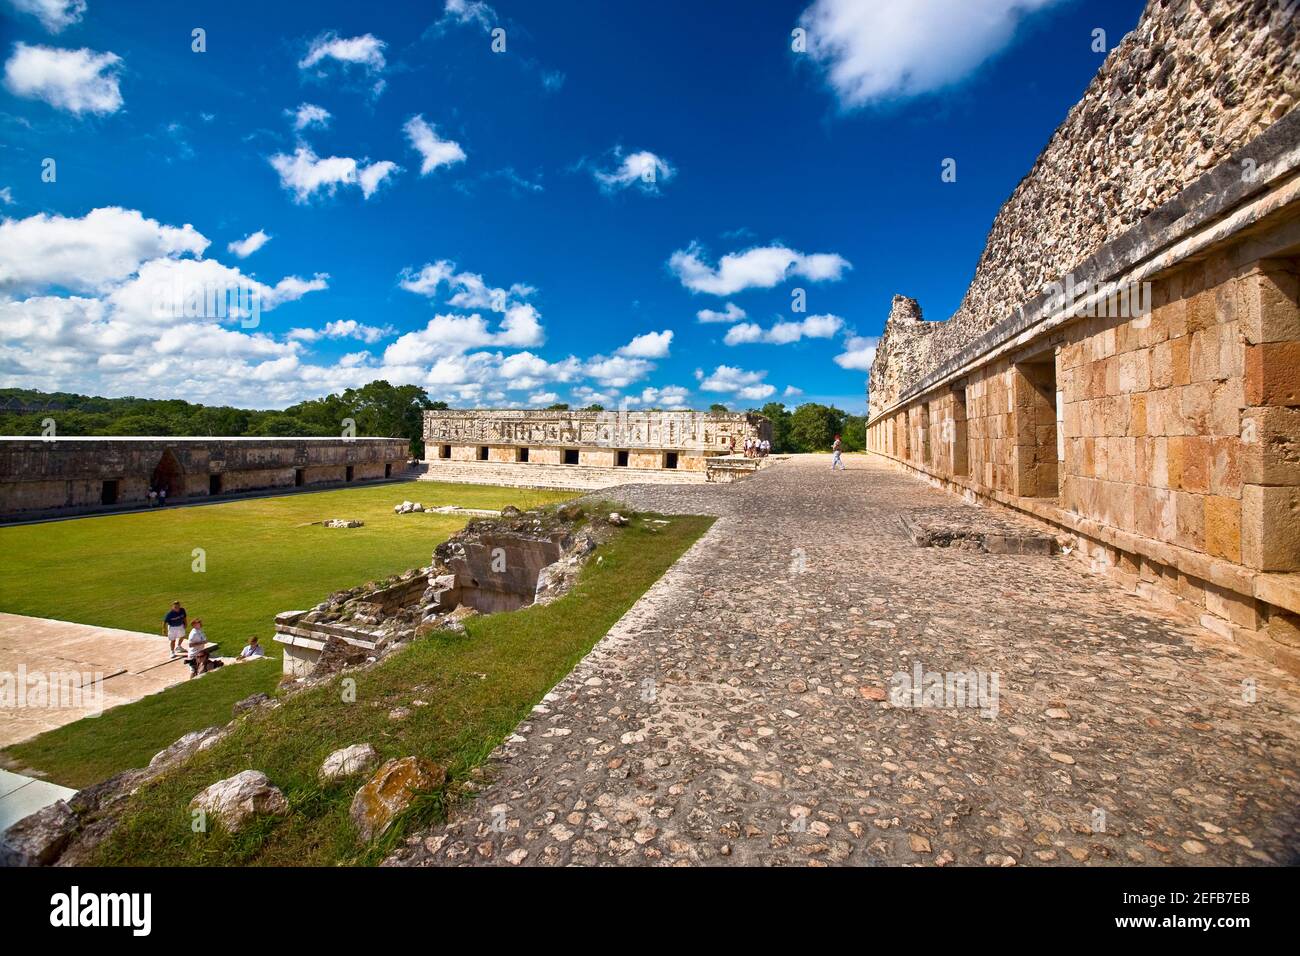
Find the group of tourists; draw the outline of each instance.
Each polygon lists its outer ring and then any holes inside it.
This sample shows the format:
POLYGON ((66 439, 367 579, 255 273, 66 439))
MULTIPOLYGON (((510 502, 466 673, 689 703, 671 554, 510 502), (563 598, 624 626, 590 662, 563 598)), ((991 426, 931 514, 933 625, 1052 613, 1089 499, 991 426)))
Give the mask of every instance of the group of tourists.
MULTIPOLYGON (((174 601, 163 619, 164 632, 169 642, 169 660, 184 656, 191 673, 191 679, 223 666, 224 662, 214 655, 218 644, 207 639, 201 618, 190 619, 180 601, 174 601)), ((236 663, 262 658, 266 656, 257 636, 253 634, 236 659, 236 663)))
POLYGON ((157 488, 151 487, 148 493, 149 507, 162 506, 166 505, 167 493, 167 487, 161 487, 157 488))
POLYGON ((750 458, 759 458, 766 457, 770 452, 771 448, 771 444, 769 440, 746 437, 743 448, 745 457, 750 458))

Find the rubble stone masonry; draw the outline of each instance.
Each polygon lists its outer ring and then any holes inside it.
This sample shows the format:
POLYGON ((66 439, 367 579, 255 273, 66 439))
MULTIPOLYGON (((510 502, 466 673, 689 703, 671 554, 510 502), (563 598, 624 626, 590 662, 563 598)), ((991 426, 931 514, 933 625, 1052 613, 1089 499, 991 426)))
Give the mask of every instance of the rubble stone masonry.
POLYGON ((1300 76, 1295 2, 1152 2, 1134 32, 1118 47, 999 215, 960 311, 945 323, 926 323, 915 301, 897 296, 870 381, 869 448, 972 500, 1014 508, 1071 535, 1094 570, 1116 577, 1136 591, 1291 672, 1300 675, 1300 111, 1293 110, 1300 76), (1103 295, 1079 305, 1061 294, 1066 275, 1083 287, 1135 292, 1128 303, 1103 295))

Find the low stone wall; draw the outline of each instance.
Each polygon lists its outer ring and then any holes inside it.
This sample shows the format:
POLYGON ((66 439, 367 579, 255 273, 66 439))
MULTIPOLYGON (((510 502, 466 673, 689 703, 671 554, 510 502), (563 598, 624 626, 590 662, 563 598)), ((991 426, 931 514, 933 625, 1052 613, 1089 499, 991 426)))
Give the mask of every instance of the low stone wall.
POLYGON ((13 438, 0 438, 0 519, 71 511, 89 511, 148 504, 150 488, 167 487, 169 502, 292 487, 374 480, 400 475, 405 467, 409 447, 405 439, 341 438, 13 438))

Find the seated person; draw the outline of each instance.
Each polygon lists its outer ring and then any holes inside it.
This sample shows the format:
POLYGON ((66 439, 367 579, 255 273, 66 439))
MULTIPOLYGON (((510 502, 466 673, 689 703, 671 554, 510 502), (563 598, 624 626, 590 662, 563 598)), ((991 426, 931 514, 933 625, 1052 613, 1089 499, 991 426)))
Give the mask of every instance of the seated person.
POLYGON ((202 627, 202 619, 194 619, 186 643, 186 661, 191 670, 191 678, 205 672, 208 668, 208 661, 209 653, 215 645, 208 641, 202 627))
POLYGON ((265 653, 262 647, 260 646, 258 637, 254 635, 249 637, 249 643, 241 650, 236 659, 236 663, 265 657, 265 653))

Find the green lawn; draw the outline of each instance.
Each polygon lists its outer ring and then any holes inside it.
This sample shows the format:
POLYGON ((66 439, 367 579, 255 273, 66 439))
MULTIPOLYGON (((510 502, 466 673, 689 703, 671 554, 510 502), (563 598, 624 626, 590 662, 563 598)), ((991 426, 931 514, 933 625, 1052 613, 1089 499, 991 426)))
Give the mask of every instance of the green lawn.
MULTIPOLYGON (((571 498, 573 493, 423 482, 360 487, 0 528, 0 611, 157 633, 171 600, 181 599, 191 616, 203 617, 206 633, 229 654, 255 633, 277 658, 280 648, 270 640, 276 612, 311 607, 333 591, 429 563, 434 546, 465 525, 465 517, 392 513, 392 506, 408 498, 432 506, 448 504, 497 509, 509 503, 524 508, 571 498), (362 519, 366 526, 356 529, 326 529, 309 522, 338 517, 362 519), (204 571, 195 570, 195 549, 203 549, 204 571)), ((273 691, 281 672, 277 662, 224 669, 171 690, 52 731, 6 751, 7 757, 48 774, 53 781, 78 788, 126 768, 145 765, 152 755, 188 731, 227 721, 232 703, 257 691, 273 691)))
POLYGON ((574 591, 550 605, 469 619, 465 634, 442 632, 423 638, 369 670, 348 675, 357 682, 353 702, 340 692, 339 679, 288 698, 279 708, 248 713, 227 738, 133 795, 123 824, 100 849, 98 862, 105 865, 317 865, 377 863, 410 830, 441 819, 458 783, 469 773, 711 524, 711 517, 675 517, 659 525, 641 516, 601 549, 602 561, 588 563, 574 591), (336 748, 369 741, 383 758, 422 755, 448 768, 449 788, 422 796, 408 814, 372 846, 359 845, 347 812, 359 779, 323 786, 316 777, 323 759, 336 748), (261 769, 286 795, 292 812, 284 818, 263 818, 233 836, 215 825, 206 833, 193 833, 187 803, 209 784, 246 769, 261 769), (391 721, 387 713, 398 705, 412 708, 407 720, 391 721), (411 707, 416 698, 428 706, 411 707))

